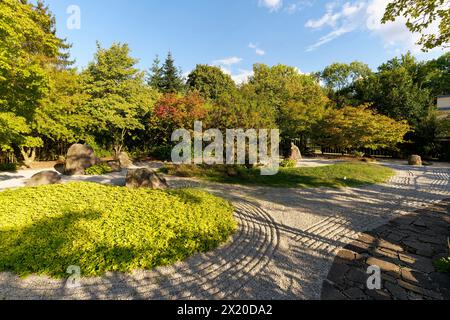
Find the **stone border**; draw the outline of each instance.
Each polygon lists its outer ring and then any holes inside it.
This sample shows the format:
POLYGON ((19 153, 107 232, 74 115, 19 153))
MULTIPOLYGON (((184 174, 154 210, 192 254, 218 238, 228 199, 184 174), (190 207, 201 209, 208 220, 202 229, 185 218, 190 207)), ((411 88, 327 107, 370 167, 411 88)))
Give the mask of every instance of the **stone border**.
POLYGON ((327 300, 339 300, 343 299, 360 300, 383 300, 387 299, 404 300, 430 299, 435 300, 450 300, 450 274, 438 273, 433 265, 433 261, 450 255, 447 240, 450 234, 450 199, 446 199, 438 204, 425 209, 418 210, 411 214, 401 216, 372 231, 363 233, 357 239, 338 252, 327 278, 323 284, 321 298, 327 300), (381 290, 368 290, 367 281, 370 274, 366 274, 369 266, 378 266, 381 270, 382 286, 381 290))

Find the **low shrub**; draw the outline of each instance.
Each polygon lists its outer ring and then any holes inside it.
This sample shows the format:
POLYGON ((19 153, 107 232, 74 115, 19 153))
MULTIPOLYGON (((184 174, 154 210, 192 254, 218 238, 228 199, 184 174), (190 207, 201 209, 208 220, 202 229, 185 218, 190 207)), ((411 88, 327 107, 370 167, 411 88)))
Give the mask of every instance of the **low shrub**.
POLYGON ((237 226, 233 216, 234 209, 230 203, 203 191, 191 189, 170 190, 132 189, 83 182, 8 190, 0 193, 0 271, 9 271, 24 276, 31 274, 39 274, 65 278, 68 266, 75 265, 80 267, 82 276, 99 276, 107 272, 129 272, 140 269, 151 269, 155 267, 174 263, 194 254, 211 250, 229 239, 237 226))
POLYGON ((12 172, 17 171, 17 164, 13 163, 2 163, 4 164, 0 164, 0 172, 3 171, 10 171, 12 172))
POLYGON ((291 159, 287 159, 283 160, 280 164, 281 167, 288 168, 295 168, 297 166, 297 162, 295 160, 291 159))
POLYGON ((95 165, 85 169, 85 174, 88 175, 101 175, 111 173, 112 171, 111 167, 106 163, 102 163, 95 165))

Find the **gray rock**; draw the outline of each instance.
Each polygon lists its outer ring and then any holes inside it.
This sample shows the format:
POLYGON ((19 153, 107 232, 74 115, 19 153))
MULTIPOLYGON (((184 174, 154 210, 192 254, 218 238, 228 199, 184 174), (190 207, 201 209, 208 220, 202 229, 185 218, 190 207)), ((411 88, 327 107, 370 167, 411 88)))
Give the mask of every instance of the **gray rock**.
POLYGON ((126 187, 131 188, 142 188, 161 189, 165 189, 169 187, 167 183, 165 178, 161 177, 156 171, 149 169, 144 168, 140 169, 128 170, 126 178, 126 187))
POLYGON ((111 168, 112 172, 120 172, 122 168, 121 167, 120 162, 117 160, 113 161, 109 161, 108 160, 107 165, 111 168))
POLYGON ((69 149, 67 154, 65 166, 64 173, 68 175, 84 175, 84 170, 90 167, 99 163, 100 161, 95 155, 93 150, 90 146, 86 145, 78 144, 73 144, 69 149))
POLYGON ((118 160, 121 167, 124 168, 128 168, 133 165, 133 163, 126 152, 122 152, 117 156, 117 160, 118 160))
POLYGON ((410 156, 408 161, 409 165, 418 166, 422 166, 422 160, 420 156, 416 155, 412 155, 410 156))
POLYGON ((61 177, 57 172, 53 171, 42 171, 32 176, 26 184, 27 187, 33 187, 37 186, 55 184, 60 183, 61 179, 61 177))

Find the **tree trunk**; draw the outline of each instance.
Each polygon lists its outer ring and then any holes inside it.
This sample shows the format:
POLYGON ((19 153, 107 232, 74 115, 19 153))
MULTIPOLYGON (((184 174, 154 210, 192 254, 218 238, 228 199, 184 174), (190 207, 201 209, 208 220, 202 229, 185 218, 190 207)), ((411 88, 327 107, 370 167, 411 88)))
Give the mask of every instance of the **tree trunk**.
POLYGON ((21 146, 20 151, 24 159, 24 163, 26 167, 31 168, 34 161, 35 161, 36 155, 36 148, 30 148, 22 147, 21 146))

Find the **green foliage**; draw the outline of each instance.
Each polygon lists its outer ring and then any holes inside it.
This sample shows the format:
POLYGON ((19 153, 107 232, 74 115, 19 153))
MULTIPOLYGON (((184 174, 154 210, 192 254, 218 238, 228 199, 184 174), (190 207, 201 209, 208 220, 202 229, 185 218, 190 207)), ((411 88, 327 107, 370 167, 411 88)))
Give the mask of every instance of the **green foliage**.
POLYGON ((198 91, 205 99, 209 99, 216 100, 221 96, 225 94, 233 94, 236 90, 236 86, 234 82, 231 77, 223 72, 220 68, 215 66, 201 65, 197 65, 195 69, 189 74, 187 82, 188 87, 192 90, 198 91))
POLYGON ((100 135, 113 145, 117 155, 123 149, 125 137, 133 130, 145 128, 140 120, 150 111, 156 96, 144 83, 144 73, 137 70, 134 66, 138 61, 129 56, 130 51, 128 45, 115 43, 108 49, 104 49, 99 46, 94 60, 82 74, 83 80, 83 90, 88 96, 85 106, 93 120, 93 129, 100 135))
POLYGON ((325 147, 334 147, 356 151, 362 148, 376 149, 381 148, 386 148, 395 149, 398 144, 404 142, 404 137, 410 130, 410 126, 404 121, 396 121, 383 115, 378 114, 372 110, 366 105, 356 107, 346 107, 339 109, 330 109, 323 119, 315 125, 312 137, 316 144, 325 147))
POLYGON ((13 163, 0 163, 0 172, 5 171, 9 172, 13 172, 17 171, 17 164, 13 163))
POLYGON ((202 191, 189 189, 166 191, 143 189, 132 190, 122 187, 115 187, 89 183, 73 183, 5 191, 0 194, 0 270, 14 272, 22 276, 38 274, 65 278, 67 266, 80 265, 82 276, 99 276, 107 272, 122 272, 126 273, 139 269, 151 269, 157 266, 172 264, 196 253, 209 251, 226 241, 236 229, 236 223, 233 218, 233 208, 228 202, 202 191))
POLYGON ((295 168, 297 166, 297 162, 295 160, 291 159, 285 159, 280 163, 281 167, 286 168, 295 168))
POLYGON ((100 163, 85 169, 85 174, 88 175, 101 175, 111 173, 112 171, 111 167, 106 163, 100 163))
POLYGON ((450 257, 446 258, 442 258, 438 260, 435 261, 434 264, 436 268, 439 272, 445 273, 449 273, 450 271, 450 257))
POLYGON ((310 75, 300 74, 296 68, 283 65, 278 65, 271 67, 261 64, 254 65, 254 74, 244 88, 255 94, 259 99, 263 99, 274 111, 277 126, 281 131, 282 138, 288 139, 292 139, 309 133, 313 124, 322 116, 328 101, 316 78, 310 75))
POLYGON ((162 75, 159 90, 164 93, 174 93, 181 92, 184 87, 183 80, 181 76, 181 72, 176 66, 175 68, 175 63, 171 52, 169 52, 165 61, 162 67, 162 75))
POLYGON ((188 177, 197 177, 216 182, 226 183, 275 187, 304 188, 328 187, 332 188, 351 187, 385 182, 391 177, 395 175, 394 171, 386 167, 376 165, 360 163, 344 163, 321 167, 299 168, 280 168, 279 174, 272 176, 262 176, 259 168, 252 168, 248 169, 243 166, 233 166, 219 165, 215 166, 199 165, 166 165, 163 172, 173 175, 188 177))
POLYGON ((447 45, 450 41, 450 10, 448 0, 391 0, 386 9, 382 22, 386 23, 390 21, 394 21, 401 16, 406 18, 406 25, 411 32, 420 33, 421 35, 421 40, 417 43, 423 46, 423 51, 427 51, 436 47, 447 45), (427 29, 433 22, 439 22, 439 28, 437 32, 429 34, 427 29))

